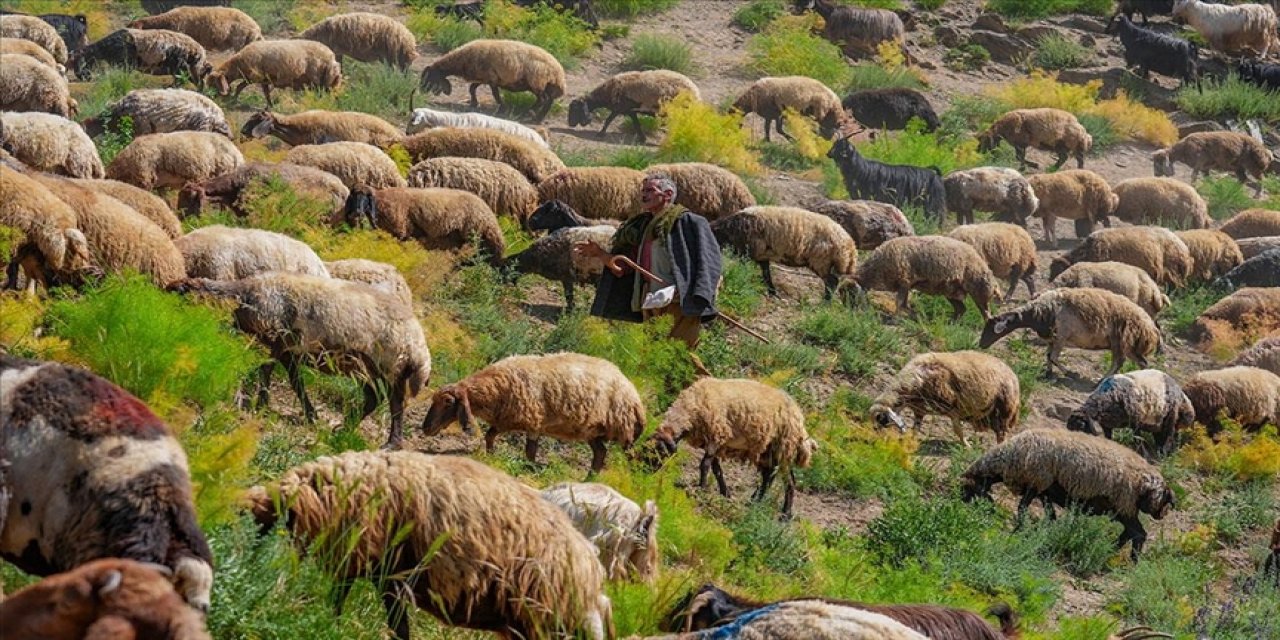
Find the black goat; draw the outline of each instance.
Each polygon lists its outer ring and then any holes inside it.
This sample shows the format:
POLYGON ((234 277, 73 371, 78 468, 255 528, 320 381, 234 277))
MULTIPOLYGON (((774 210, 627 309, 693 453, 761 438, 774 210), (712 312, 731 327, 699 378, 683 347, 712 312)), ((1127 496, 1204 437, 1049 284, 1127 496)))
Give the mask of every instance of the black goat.
POLYGON ((843 108, 850 111, 855 119, 864 126, 874 129, 903 130, 912 118, 918 118, 924 122, 926 131, 934 131, 941 123, 930 102, 919 92, 908 88, 882 88, 855 92, 846 97, 842 103, 843 108))
POLYGON ((1115 13, 1124 15, 1128 19, 1132 21, 1134 14, 1141 14, 1143 18, 1143 23, 1147 24, 1151 15, 1172 15, 1174 0, 1119 0, 1115 13))
POLYGON ((941 225, 945 220, 946 210, 946 191, 940 171, 935 167, 924 168, 906 165, 891 165, 864 158, 846 137, 836 141, 827 155, 837 163, 851 199, 868 199, 905 208, 915 205, 923 206, 926 213, 936 218, 941 225))
POLYGON ((1125 51, 1124 55, 1127 68, 1136 67, 1140 76, 1146 80, 1152 70, 1163 75, 1182 78, 1183 83, 1192 82, 1199 84, 1199 61, 1198 48, 1194 43, 1137 26, 1127 17, 1116 14, 1107 26, 1107 33, 1118 35, 1125 51))
POLYGON ((1272 90, 1280 89, 1280 64, 1260 62, 1255 60, 1242 60, 1237 67, 1237 74, 1242 81, 1265 89, 1272 90))
MULTIPOLYGON (((61 14, 42 14, 36 16, 53 27, 64 42, 69 53, 79 50, 88 44, 87 27, 87 17, 82 14, 75 15, 61 14)), ((0 9, 0 15, 30 15, 17 12, 0 9)))

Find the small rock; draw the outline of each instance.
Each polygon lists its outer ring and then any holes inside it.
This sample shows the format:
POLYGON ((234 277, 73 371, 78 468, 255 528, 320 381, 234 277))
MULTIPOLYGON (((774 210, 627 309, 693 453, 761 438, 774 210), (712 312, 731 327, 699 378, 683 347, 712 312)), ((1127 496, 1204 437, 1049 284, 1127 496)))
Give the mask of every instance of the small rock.
POLYGON ((1179 126, 1179 138, 1184 137, 1192 133, 1223 131, 1224 127, 1220 124, 1214 121, 1195 121, 1179 126))
POLYGON ((1051 418, 1066 421, 1074 411, 1076 407, 1070 404, 1062 403, 1058 403, 1046 408, 1045 415, 1051 418))
POLYGON ((1032 53, 1032 47, 1027 43, 1018 37, 989 31, 978 30, 971 33, 970 42, 983 46, 991 55, 992 60, 1006 64, 1016 64, 1026 59, 1032 53))
POLYGON ((984 13, 977 18, 971 27, 976 30, 981 30, 990 31, 1003 34, 1008 33, 1009 29, 1002 19, 998 14, 990 13, 984 13))
POLYGON ((947 26, 940 26, 934 30, 934 36, 938 44, 947 47, 955 47, 960 45, 962 41, 962 36, 959 30, 953 27, 947 26))
POLYGON ((1098 44, 1097 39, 1090 35, 1086 34, 1081 34, 1077 41, 1082 45, 1087 48, 1095 48, 1098 44))
POLYGON ((928 60, 918 59, 916 62, 916 66, 921 69, 926 70, 936 70, 938 66, 928 60))
POLYGON ((1114 165, 1121 168, 1125 168, 1129 166, 1129 162, 1119 159, 1113 161, 1114 165))
POLYGON ((1036 25, 1020 29, 1016 34, 1029 42, 1036 42, 1046 37, 1060 34, 1060 31, 1055 27, 1044 25, 1036 25))
POLYGON ((1106 30, 1106 23, 1096 18, 1076 15, 1067 18, 1057 23, 1062 27, 1094 33, 1103 34, 1106 30))

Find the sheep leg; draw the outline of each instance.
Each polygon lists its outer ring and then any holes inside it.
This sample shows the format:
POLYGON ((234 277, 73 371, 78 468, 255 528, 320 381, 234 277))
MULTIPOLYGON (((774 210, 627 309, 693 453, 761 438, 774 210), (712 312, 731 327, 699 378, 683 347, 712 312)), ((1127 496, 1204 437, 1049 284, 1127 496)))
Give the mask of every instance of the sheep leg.
POLYGON ((1045 378, 1054 378, 1054 365, 1064 369, 1057 361, 1057 356, 1061 348, 1056 339, 1052 339, 1046 352, 1045 378))
POLYGON ((765 261, 756 261, 759 267, 769 296, 776 297, 779 295, 772 278, 770 265, 770 261, 765 261))
POLYGON ((376 386, 370 382, 365 382, 362 386, 363 402, 359 421, 362 421, 370 415, 376 410, 379 403, 379 398, 376 386))
POLYGON ((598 437, 593 439, 589 442, 592 452, 591 470, 589 477, 593 476, 603 469, 605 465, 607 452, 604 437, 598 437))
POLYGON ((960 319, 965 314, 965 307, 963 299, 954 299, 948 298, 948 302, 951 304, 953 311, 951 319, 954 322, 960 319))
POLYGON ((1132 542, 1130 557, 1136 562, 1147 537, 1146 533, 1136 514, 1132 516, 1117 516, 1117 520, 1125 527, 1116 544, 1116 549, 1122 548, 1126 542, 1132 542))
POLYGON ((240 96, 242 92, 249 84, 249 80, 242 80, 237 86, 232 96, 233 101, 238 101, 240 96))
POLYGON ((273 100, 271 94, 271 85, 268 83, 262 83, 261 86, 265 101, 269 109, 270 108, 274 108, 273 100))
POLYGON ((759 466, 761 477, 761 481, 757 490, 753 495, 752 499, 756 501, 763 500, 767 493, 776 475, 776 467, 770 464, 759 466))
POLYGON ((1055 150, 1056 156, 1056 161, 1052 168, 1055 171, 1061 168, 1065 163, 1068 158, 1069 153, 1065 148, 1060 147, 1055 150))
POLYGON ((562 284, 566 301, 566 310, 571 312, 574 308, 575 304, 575 284, 572 280, 562 281, 562 284))
POLYGON ((290 383, 302 406, 304 415, 306 422, 311 423, 316 420, 316 412, 306 393, 305 386, 301 374, 301 370, 297 358, 291 355, 286 355, 282 361, 289 379, 290 383))
POLYGON ((490 426, 485 435, 485 443, 486 453, 491 455, 494 451, 497 435, 498 437, 499 432, 496 427, 490 426))
POLYGON ((269 400, 269 385, 276 363, 272 361, 262 365, 259 369, 258 382, 258 387, 256 393, 256 401, 253 406, 253 409, 257 410, 267 405, 269 400))
POLYGON ((383 605, 387 612, 387 626, 392 629, 395 636, 398 640, 410 640, 410 634, 408 616, 403 603, 395 592, 394 583, 390 583, 384 587, 382 595, 383 605))
POLYGON ((618 113, 616 111, 610 110, 609 114, 606 118, 602 127, 598 134, 601 136, 603 136, 613 120, 617 117, 618 113))
POLYGON ((726 482, 723 473, 718 457, 713 457, 711 462, 712 470, 721 494, 727 498, 730 496, 729 490, 726 482))
MULTIPOLYGON (((495 84, 490 84, 489 86, 496 105, 500 110, 503 106, 503 103, 500 92, 500 88, 495 84)), ((541 102, 540 98, 537 102, 541 102)))
POLYGON ((772 119, 768 118, 764 118, 764 136, 766 142, 771 142, 771 136, 770 131, 771 129, 772 119))
POLYGON ((789 141, 793 141, 793 137, 786 133, 783 129, 783 118, 779 117, 774 121, 776 130, 779 135, 783 136, 783 138, 789 141))
POLYGON ((629 115, 632 121, 635 132, 638 142, 643 143, 646 141, 646 136, 643 130, 641 121, 638 113, 633 111, 629 115))
POLYGON ((1108 372, 1104 377, 1114 375, 1119 372, 1126 361, 1123 347, 1120 343, 1119 337, 1117 335, 1113 340, 1111 347, 1112 365, 1108 372))
POLYGON ((10 261, 6 267, 6 280, 4 289, 9 290, 16 290, 18 287, 18 279, 19 263, 16 257, 10 261))
POLYGON ((967 435, 964 430, 961 421, 951 418, 951 425, 953 432, 966 449, 971 448, 972 444, 967 437, 967 435))
POLYGON ((1194 182, 1198 180, 1201 172, 1200 166, 1192 166, 1192 172, 1191 181, 1194 182))
MULTIPOLYGON (((1011 298, 1018 283, 1022 276, 1022 268, 1019 266, 1014 266, 1010 272, 1007 297, 1011 298)), ((1033 286, 1028 282, 1028 289, 1033 286)))
POLYGON ((904 310, 914 314, 909 305, 909 301, 910 289, 905 287, 898 290, 896 294, 895 305, 895 314, 901 315, 904 310))
POLYGON ((783 517, 788 518, 792 515, 792 508, 794 500, 796 480, 793 468, 788 471, 788 477, 784 495, 784 499, 782 511, 783 517))
MULTIPOLYGON (((403 439, 404 401, 408 384, 407 376, 392 384, 389 395, 390 427, 388 441, 383 448, 390 449, 398 449, 403 439)), ((377 397, 375 392, 373 407, 377 407, 377 397)))
POLYGON ((470 101, 469 103, 470 107, 474 109, 478 106, 478 98, 476 94, 477 90, 481 83, 470 83, 469 88, 470 101))
POLYGON ((1051 214, 1042 215, 1042 225, 1044 228, 1045 241, 1052 247, 1056 247, 1056 233, 1055 229, 1056 223, 1056 217, 1051 214))
POLYGON ((531 464, 536 465, 539 446, 539 442, 537 436, 526 435, 525 442, 525 457, 531 464))
POLYGON ((1027 510, 1039 494, 1037 492, 1027 489, 1022 495, 1017 507, 1015 522, 1015 529, 1020 529, 1024 523, 1027 510))
POLYGON ((704 452, 704 455, 699 464, 699 481, 698 485, 699 489, 705 488, 708 475, 710 471, 713 457, 710 453, 704 452))
POLYGON ((839 277, 835 274, 829 274, 823 278, 824 284, 824 301, 830 301, 839 284, 839 277))

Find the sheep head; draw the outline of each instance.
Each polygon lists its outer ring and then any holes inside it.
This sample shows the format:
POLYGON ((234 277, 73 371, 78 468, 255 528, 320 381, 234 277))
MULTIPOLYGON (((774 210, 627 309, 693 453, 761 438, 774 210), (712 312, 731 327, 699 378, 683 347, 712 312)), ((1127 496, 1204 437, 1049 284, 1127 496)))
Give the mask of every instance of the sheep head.
POLYGON ((900 432, 905 434, 907 428, 905 420, 889 406, 876 401, 872 406, 869 411, 877 428, 886 428, 891 425, 897 428, 900 432))
POLYGON ((568 116, 568 124, 572 127, 584 126, 592 122, 592 116, 591 111, 585 99, 579 98, 570 102, 568 116))
POLYGON ((1175 505, 1175 497, 1172 491, 1160 475, 1156 474, 1145 479, 1142 488, 1142 492, 1139 496, 1137 504, 1139 511, 1150 514, 1156 520, 1163 519, 1175 505))
POLYGON ((1085 433, 1101 437, 1106 435, 1103 427, 1100 421, 1095 418, 1087 416, 1080 411, 1076 411, 1071 414, 1066 422, 1066 427, 1068 430, 1085 433))
POLYGON ((979 147, 979 153, 988 153, 994 151, 999 145, 1001 141, 1001 136, 992 127, 978 135, 979 147))
POLYGON ((224 73, 215 70, 206 76, 205 81, 208 85, 217 87, 218 94, 221 96, 226 96, 230 94, 230 84, 224 73))
POLYGON ((994 484, 1001 481, 1001 478, 995 477, 975 477, 966 472, 961 480, 962 498, 965 502, 971 502, 976 499, 993 500, 990 493, 994 484))
POLYGON ((1072 264, 1069 258, 1065 255, 1055 258, 1051 263, 1049 276, 1051 281, 1069 268, 1072 264))
POLYGON ((1174 166, 1169 154, 1169 150, 1165 149, 1154 152, 1151 157, 1153 162, 1153 170, 1156 177, 1171 177, 1175 175, 1174 166))
POLYGON ((712 628, 726 619, 757 604, 741 601, 710 582, 700 588, 685 595, 659 624, 661 630, 669 632, 688 632, 712 628))
POLYGON ((846 138, 839 138, 834 143, 828 153, 828 157, 838 162, 843 162, 858 158, 859 154, 855 146, 846 138))
POLYGON ((365 185, 361 184, 352 187, 345 205, 345 219, 346 223, 357 229, 363 220, 368 220, 371 228, 377 228, 378 209, 376 199, 375 190, 365 185))
POLYGON ((204 188, 198 183, 194 182, 189 182, 179 191, 177 203, 177 207, 183 218, 198 215, 204 206, 206 195, 204 188))
POLYGON ((258 139, 270 134, 277 124, 275 114, 267 110, 260 110, 253 115, 245 124, 241 130, 241 136, 250 139, 258 139))
POLYGON ((435 69, 431 67, 427 67, 423 72, 420 82, 420 87, 436 95, 450 95, 452 90, 452 86, 445 72, 435 69))
POLYGON ((527 229, 531 231, 553 231, 567 227, 590 226, 591 222, 583 218, 566 203, 559 200, 550 200, 541 204, 529 217, 526 222, 527 229))
POLYGON ((474 417, 471 410, 467 389, 456 384, 444 386, 433 396, 430 407, 423 422, 422 429, 425 435, 429 437, 437 434, 455 421, 459 422, 464 433, 469 435, 473 433, 474 417))
POLYGON ((173 572, 173 583, 175 588, 189 605, 202 613, 207 613, 210 605, 213 574, 211 566, 204 560, 190 556, 180 558, 177 562, 173 572))
POLYGON ((1015 310, 995 316, 986 321, 979 343, 980 348, 988 348, 1014 331, 1023 327, 1021 313, 1015 310))

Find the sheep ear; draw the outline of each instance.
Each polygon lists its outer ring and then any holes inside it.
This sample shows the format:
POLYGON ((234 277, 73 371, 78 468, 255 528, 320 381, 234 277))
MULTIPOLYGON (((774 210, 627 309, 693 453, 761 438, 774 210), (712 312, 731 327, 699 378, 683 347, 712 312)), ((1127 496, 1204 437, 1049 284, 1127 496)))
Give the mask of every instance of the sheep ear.
POLYGON ((97 592, 99 596, 107 596, 119 589, 123 580, 123 574, 118 570, 112 570, 106 576, 102 585, 98 588, 97 592))
POLYGON ((472 432, 474 419, 469 401, 469 395, 467 389, 460 389, 458 397, 459 401, 459 421, 463 431, 469 434, 472 432))

